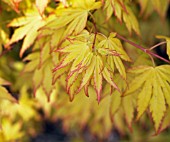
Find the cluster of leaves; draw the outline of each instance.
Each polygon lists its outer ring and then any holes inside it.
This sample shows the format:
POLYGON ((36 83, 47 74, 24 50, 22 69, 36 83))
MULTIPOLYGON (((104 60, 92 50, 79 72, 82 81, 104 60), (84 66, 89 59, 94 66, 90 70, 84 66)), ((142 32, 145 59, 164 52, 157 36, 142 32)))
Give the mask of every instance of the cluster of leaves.
MULTIPOLYGON (((62 119, 65 130, 69 130, 74 126, 89 127, 91 132, 102 138, 108 136, 114 126, 122 134, 126 133, 125 123, 131 131, 136 111, 137 112, 136 121, 146 112, 151 113, 155 128, 156 135, 170 125, 169 119, 170 115, 169 111, 170 99, 169 95, 170 87, 170 64, 155 66, 153 57, 156 57, 168 63, 170 63, 170 61, 156 54, 151 50, 158 46, 156 45, 150 48, 144 48, 128 40, 130 34, 132 40, 137 41, 137 35, 142 37, 146 29, 142 25, 140 30, 139 21, 137 15, 141 13, 141 20, 149 16, 154 19, 155 9, 163 20, 167 22, 166 13, 170 2, 167 0, 146 1, 136 0, 137 3, 127 0, 60 0, 58 5, 48 0, 41 1, 25 0, 2 0, 0 7, 0 14, 3 14, 0 18, 0 54, 1 58, 6 64, 10 64, 3 58, 10 58, 4 54, 11 53, 22 43, 18 56, 24 60, 20 61, 21 67, 16 65, 17 73, 10 78, 10 69, 1 63, 2 69, 0 72, 0 101, 8 100, 14 103, 2 103, 4 108, 9 109, 14 115, 8 113, 3 115, 2 126, 2 140, 18 139, 25 135, 20 131, 20 127, 27 127, 25 122, 31 121, 35 115, 34 122, 38 121, 40 117, 37 111, 41 107, 49 119, 62 119), (19 100, 14 99, 6 89, 9 84, 10 88, 19 92, 20 96, 19 100), (23 118, 24 122, 11 126, 8 117, 13 121, 23 118), (10 137, 6 134, 10 127, 14 127, 14 133, 10 137), (31 94, 37 97, 38 103, 27 96, 31 94), (126 44, 122 44, 120 40, 124 41, 131 44, 133 48, 126 44), (48 98, 49 104, 46 103, 43 94, 48 98), (141 49, 144 54, 138 51, 135 47, 141 49), (138 3, 141 7, 141 12, 137 7, 138 3), (71 101, 74 101, 69 103, 67 93, 71 101), (126 38, 119 35, 121 32, 126 38), (9 13, 10 17, 4 17, 9 13), (24 83, 24 79, 30 81, 24 83), (13 31, 9 31, 9 26, 13 31)), ((166 40, 158 45, 166 44, 167 55, 170 57, 170 42, 169 33, 164 33, 168 36, 157 36, 158 39, 164 39, 166 40)), ((35 130, 29 129, 30 135, 36 135, 35 130)), ((156 32, 154 34, 165 34, 156 32)), ((143 40, 143 44, 148 42, 143 40)))

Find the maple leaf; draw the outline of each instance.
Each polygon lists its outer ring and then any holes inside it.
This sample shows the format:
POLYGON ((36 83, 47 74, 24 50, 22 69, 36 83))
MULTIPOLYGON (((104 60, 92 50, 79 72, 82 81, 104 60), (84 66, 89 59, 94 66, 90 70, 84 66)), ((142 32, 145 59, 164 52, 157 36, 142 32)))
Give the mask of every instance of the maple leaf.
POLYGON ((137 20, 134 14, 130 8, 129 8, 125 2, 118 0, 106 0, 104 7, 105 10, 106 8, 106 15, 107 13, 106 20, 110 19, 111 15, 112 17, 113 12, 114 14, 118 19, 121 23, 123 20, 130 34, 132 33, 132 29, 133 30, 137 33, 136 34, 140 35, 139 25, 137 20))
POLYGON ((129 85, 129 90, 128 88, 124 95, 130 94, 138 90, 139 90, 138 98, 137 103, 137 112, 138 110, 137 118, 135 119, 139 119, 141 116, 146 110, 149 107, 150 112, 152 113, 152 117, 155 124, 155 130, 157 134, 161 126, 161 122, 164 116, 164 114, 166 110, 166 102, 169 106, 169 99, 168 101, 169 96, 167 93, 170 88, 169 84, 170 82, 169 78, 170 72, 169 73, 170 67, 169 65, 163 65, 161 66, 154 67, 146 66, 142 66, 130 69, 129 72, 137 75, 132 81, 129 85))
POLYGON ((122 3, 118 0, 106 0, 104 7, 105 10, 106 8, 106 12, 107 16, 106 16, 108 21, 108 18, 109 20, 112 15, 114 13, 117 18, 121 21, 122 21, 122 13, 124 9, 126 12, 126 7, 124 3, 122 1, 122 3))
MULTIPOLYGON (((126 53, 123 49, 123 48, 120 41, 116 38, 115 39, 115 34, 111 33, 109 37, 108 38, 104 37, 106 36, 96 35, 96 40, 97 38, 95 45, 93 44, 93 40, 95 35, 93 34, 90 35, 87 31, 83 31, 83 32, 76 37, 77 38, 71 37, 69 37, 70 44, 67 40, 66 42, 66 46, 64 43, 64 48, 61 48, 57 50, 55 50, 63 55, 63 57, 58 65, 54 68, 53 72, 60 72, 61 68, 62 69, 62 73, 66 69, 65 67, 71 64, 71 67, 68 72, 68 67, 67 69, 68 73, 66 81, 66 88, 71 100, 73 99, 73 95, 79 93, 82 88, 87 89, 86 87, 88 87, 90 80, 93 85, 96 91, 98 102, 100 101, 100 96, 102 91, 102 87, 103 79, 104 79, 114 88, 119 89, 113 80, 114 66, 114 64, 124 79, 125 77, 126 79, 126 75, 124 66, 121 60, 122 59, 128 61, 130 61, 130 59, 126 53), (111 61, 111 65, 107 60, 111 61), (93 45, 96 48, 94 49, 93 50, 93 45), (77 93, 76 92, 76 88, 78 88, 77 93), (70 95, 70 92, 75 92, 72 94, 72 93, 70 95)), ((55 79, 53 80, 56 80, 56 76, 55 79)))
POLYGON ((155 36, 159 39, 165 39, 167 43, 165 44, 167 44, 166 49, 167 54, 169 57, 170 60, 170 37, 162 36, 155 36))
POLYGON ((129 7, 126 7, 127 11, 128 12, 123 12, 123 20, 125 23, 127 28, 131 35, 132 32, 132 28, 136 33, 138 35, 140 35, 140 31, 138 21, 132 11, 129 7))
POLYGON ((77 1, 72 3, 72 7, 64 8, 60 8, 56 9, 56 14, 49 16, 52 17, 46 25, 41 29, 42 33, 40 34, 48 36, 46 35, 49 35, 51 38, 51 49, 52 51, 62 43, 68 36, 72 35, 76 35, 83 31, 83 30, 86 26, 88 15, 88 14, 90 11, 91 10, 97 9, 101 7, 101 2, 95 2, 95 0, 87 0, 83 1, 77 1))
POLYGON ((24 38, 22 47, 20 51, 20 57, 22 56, 26 49, 28 49, 34 42, 38 35, 38 29, 44 26, 45 22, 40 15, 36 10, 28 10, 27 12, 26 10, 25 16, 17 18, 12 21, 8 24, 8 26, 13 27, 20 27, 15 30, 13 35, 9 42, 6 46, 7 47, 16 42, 24 38))
POLYGON ((121 59, 127 61, 131 61, 126 52, 125 52, 119 39, 115 38, 116 34, 112 33, 109 34, 111 35, 107 38, 101 41, 97 46, 99 52, 101 55, 101 49, 104 49, 109 52, 104 54, 105 55, 109 55, 109 54, 113 56, 110 56, 106 57, 106 65, 109 71, 113 71, 113 73, 115 69, 115 65, 116 67, 121 75, 122 75, 123 78, 126 78, 126 75, 124 66, 122 61, 121 60, 121 59))

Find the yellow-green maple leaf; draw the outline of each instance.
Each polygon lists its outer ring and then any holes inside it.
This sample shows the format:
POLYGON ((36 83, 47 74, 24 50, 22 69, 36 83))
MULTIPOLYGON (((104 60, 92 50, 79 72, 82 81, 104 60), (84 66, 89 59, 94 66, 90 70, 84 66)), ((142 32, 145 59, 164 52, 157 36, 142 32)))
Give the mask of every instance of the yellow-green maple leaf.
POLYGON ((107 38, 106 38, 100 42, 97 46, 98 51, 101 55, 105 55, 106 56, 107 54, 106 61, 106 65, 109 71, 113 71, 114 73, 115 67, 116 67, 121 75, 122 75, 123 78, 126 78, 126 75, 125 68, 121 59, 125 60, 126 61, 131 61, 126 52, 125 52, 119 39, 115 38, 115 34, 114 33, 110 33, 110 36, 107 38), (109 52, 103 52, 101 53, 100 49, 105 49, 107 51, 109 52))
POLYGON ((125 95, 130 94, 138 90, 139 91, 137 103, 137 107, 138 115, 137 113, 137 118, 138 120, 141 116, 146 110, 149 107, 150 112, 152 113, 152 117, 155 124, 155 128, 156 134, 159 130, 161 125, 161 122, 164 116, 164 114, 166 110, 166 102, 169 106, 169 94, 167 93, 170 88, 169 84, 170 82, 170 78, 169 80, 170 74, 170 66, 168 65, 164 65, 160 66, 154 67, 146 66, 135 67, 128 71, 137 75, 132 81, 129 85, 129 89, 126 91, 125 95))
POLYGON ((99 9, 101 6, 101 2, 95 2, 95 0, 85 0, 83 1, 78 1, 72 2, 72 6, 68 7, 67 9, 65 8, 58 8, 56 9, 56 13, 50 16, 51 18, 50 22, 47 23, 42 29, 42 34, 49 35, 51 38, 51 50, 54 50, 54 48, 58 47, 63 41, 66 38, 71 35, 76 35, 83 31, 83 30, 86 26, 88 15, 90 11, 90 10, 99 9))
POLYGON ((26 10, 25 16, 17 18, 10 22, 8 26, 15 27, 20 27, 15 30, 13 35, 9 42, 6 46, 7 47, 16 42, 24 38, 22 47, 20 51, 20 56, 22 56, 26 49, 28 49, 34 42, 38 35, 38 29, 40 29, 43 25, 44 27, 45 22, 42 18, 38 11, 34 10, 28 10, 27 12, 26 10))
POLYGON ((132 33, 132 29, 133 30, 139 35, 140 35, 140 31, 138 22, 136 17, 129 6, 126 4, 128 3, 123 0, 106 0, 104 8, 106 9, 106 17, 107 21, 112 15, 114 12, 114 14, 118 19, 118 20, 122 22, 122 20, 125 24, 130 34, 132 33))
MULTIPOLYGON (((98 34, 96 36, 96 42, 94 43, 93 39, 95 38, 95 34, 89 34, 89 32, 85 31, 84 31, 76 37, 68 37, 68 39, 65 44, 63 43, 64 47, 57 50, 56 51, 62 54, 62 57, 60 63, 55 67, 53 71, 56 72, 60 72, 60 70, 62 70, 61 72, 66 71, 69 69, 65 70, 68 65, 72 65, 67 74, 66 83, 66 88, 68 93, 70 94, 71 100, 73 99, 73 95, 68 92, 75 92, 74 94, 77 94, 84 87, 85 91, 90 84, 91 81, 91 85, 93 85, 96 91, 97 97, 99 102, 101 96, 103 80, 104 79, 114 88, 119 89, 113 80, 114 66, 115 66, 123 77, 124 78, 126 78, 126 74, 125 69, 123 63, 121 59, 128 61, 130 61, 130 59, 126 53, 123 49, 121 42, 116 38, 115 39, 115 34, 111 33, 109 37, 107 39, 105 36, 98 34), (75 88, 78 88, 76 93, 75 88)), ((54 78, 56 78, 55 76, 54 74, 54 78)))
POLYGON ((117 18, 121 21, 122 21, 122 13, 124 9, 126 12, 125 4, 122 2, 118 0, 106 0, 105 2, 104 9, 106 9, 106 13, 107 15, 106 16, 107 20, 111 17, 113 13, 114 13, 117 18))

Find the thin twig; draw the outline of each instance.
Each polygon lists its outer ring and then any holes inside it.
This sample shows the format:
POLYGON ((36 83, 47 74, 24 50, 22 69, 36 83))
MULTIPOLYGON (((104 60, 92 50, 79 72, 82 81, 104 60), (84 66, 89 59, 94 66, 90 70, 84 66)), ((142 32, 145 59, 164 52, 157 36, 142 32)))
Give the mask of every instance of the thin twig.
MULTIPOLYGON (((129 40, 118 34, 116 36, 124 41, 137 48, 141 50, 149 55, 153 56, 168 63, 170 64, 170 61, 150 51, 150 50, 143 47, 129 40)), ((163 44, 163 43, 162 42, 162 44, 163 44)))
POLYGON ((139 45, 138 45, 135 43, 125 38, 117 33, 116 36, 121 39, 135 47, 145 52, 146 52, 146 49, 139 45))
POLYGON ((161 42, 149 48, 149 50, 153 50, 155 48, 168 42, 164 41, 162 42, 161 42))

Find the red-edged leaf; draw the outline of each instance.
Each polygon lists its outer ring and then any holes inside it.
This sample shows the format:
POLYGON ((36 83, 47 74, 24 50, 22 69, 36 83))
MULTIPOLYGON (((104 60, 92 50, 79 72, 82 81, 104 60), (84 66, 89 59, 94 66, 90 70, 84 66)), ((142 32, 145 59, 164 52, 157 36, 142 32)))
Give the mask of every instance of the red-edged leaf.
POLYGON ((105 67, 102 73, 105 80, 116 89, 120 92, 120 90, 117 85, 113 82, 112 75, 111 74, 106 67, 105 67))
POLYGON ((102 73, 103 65, 102 60, 100 56, 96 55, 94 59, 95 64, 94 75, 94 87, 96 91, 97 97, 98 102, 100 102, 101 93, 102 89, 102 73))
POLYGON ((95 65, 95 56, 93 56, 91 64, 90 64, 85 72, 85 76, 84 74, 83 79, 82 81, 78 92, 85 86, 90 79, 94 71, 95 65))

